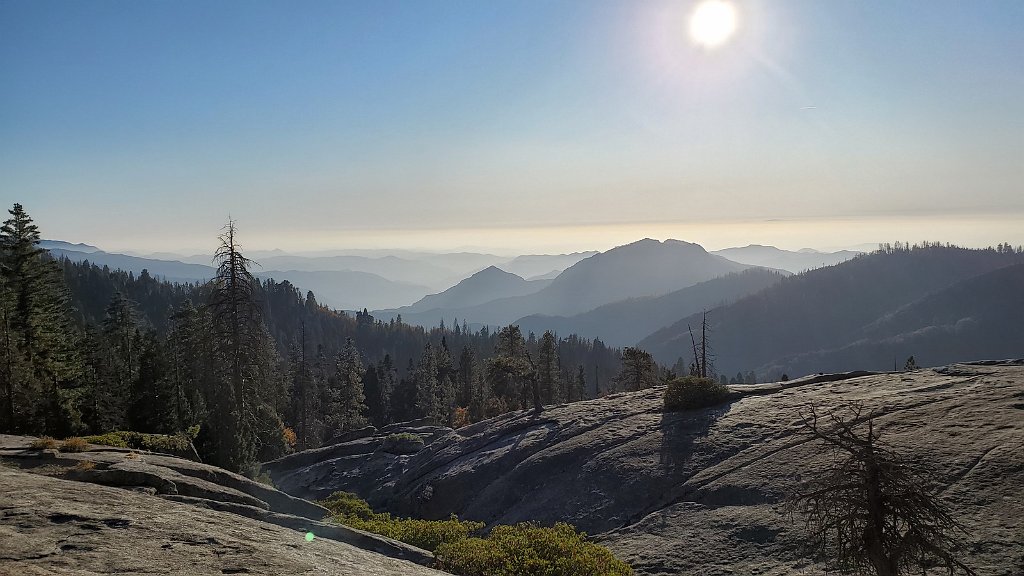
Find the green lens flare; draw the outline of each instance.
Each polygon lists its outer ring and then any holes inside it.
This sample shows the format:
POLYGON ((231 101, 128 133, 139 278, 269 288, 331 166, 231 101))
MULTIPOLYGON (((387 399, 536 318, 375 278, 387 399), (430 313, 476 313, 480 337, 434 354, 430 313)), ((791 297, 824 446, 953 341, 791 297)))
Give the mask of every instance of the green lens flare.
POLYGON ((314 540, 315 536, 312 532, 307 532, 305 535, 305 541, 310 542, 314 540))

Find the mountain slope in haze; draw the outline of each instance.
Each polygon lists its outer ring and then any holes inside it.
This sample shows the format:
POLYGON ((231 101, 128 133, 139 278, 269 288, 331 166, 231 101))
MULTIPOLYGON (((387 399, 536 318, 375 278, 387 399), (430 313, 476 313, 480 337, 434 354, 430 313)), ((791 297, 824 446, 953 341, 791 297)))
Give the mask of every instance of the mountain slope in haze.
POLYGON ((345 270, 337 271, 301 271, 290 270, 260 272, 255 275, 260 278, 271 278, 277 281, 287 280, 304 291, 312 291, 319 302, 333 308, 344 310, 356 310, 393 307, 402 303, 418 300, 431 291, 427 287, 410 283, 393 281, 375 274, 365 272, 345 270))
POLYGON ((349 271, 370 273, 392 281, 424 286, 433 291, 447 286, 461 278, 462 270, 455 270, 435 265, 429 262, 392 256, 372 257, 353 255, 344 255, 321 257, 306 257, 287 255, 276 255, 255 260, 265 269, 310 272, 336 271, 349 271))
POLYGON ((402 314, 404 322, 410 314, 423 313, 431 313, 440 318, 458 309, 482 304, 494 299, 529 294, 540 290, 550 284, 550 280, 528 281, 517 275, 505 271, 494 266, 490 266, 440 293, 428 295, 411 305, 391 310, 381 310, 376 313, 383 318, 402 314))
POLYGON ((183 282, 188 283, 212 279, 215 275, 216 270, 211 266, 166 260, 160 260, 99 251, 85 252, 55 248, 50 248, 49 252, 54 258, 59 259, 65 257, 74 262, 88 261, 102 267, 106 266, 112 269, 118 269, 138 275, 145 269, 153 276, 175 282, 183 282))
POLYGON ((48 250, 67 250, 84 253, 91 253, 101 251, 98 247, 82 243, 73 243, 57 240, 41 240, 38 245, 40 248, 48 250))
MULTIPOLYGON (((866 327, 932 293, 936 293, 961 281, 1024 261, 1024 255, 938 246, 932 247, 871 253, 834 266, 814 270, 785 279, 775 286, 726 306, 709 311, 708 318, 712 328, 710 340, 720 372, 729 375, 739 371, 755 370, 763 377, 771 367, 784 371, 783 358, 841 348, 867 337, 866 327)), ((694 315, 656 332, 639 343, 662 363, 673 363, 678 356, 689 357, 690 342, 686 324, 697 325, 701 319, 694 315)), ((908 351, 901 347, 894 347, 866 364, 864 359, 832 357, 827 369, 891 369, 894 355, 927 354, 924 350, 908 351)), ((801 364, 807 372, 823 371, 827 368, 801 364)))
MULTIPOLYGON (((709 254, 700 245, 674 240, 660 241, 645 239, 585 258, 562 272, 544 289, 528 295, 502 298, 474 306, 467 306, 451 311, 452 315, 475 324, 503 325, 532 314, 559 315, 573 315, 588 311, 602 305, 630 298, 662 295, 704 281, 752 267, 709 254)), ((402 320, 409 322, 425 321, 425 325, 435 325, 438 319, 436 314, 423 318, 413 315, 402 320)))
POLYGON ((776 269, 797 273, 807 270, 838 264, 857 256, 860 252, 846 250, 835 252, 819 252, 814 250, 806 249, 799 251, 787 251, 772 246, 752 245, 744 247, 729 248, 710 252, 736 262, 776 269))
POLYGON ((521 255, 499 265, 501 269, 525 278, 548 275, 553 271, 562 271, 582 260, 599 253, 595 251, 588 251, 567 254, 547 255, 521 255))
POLYGON ((755 293, 779 282, 785 274, 761 268, 752 268, 746 270, 699 283, 658 297, 635 298, 604 305, 587 312, 569 317, 533 315, 522 318, 515 322, 525 333, 532 332, 540 334, 547 330, 562 334, 575 334, 589 338, 599 338, 607 344, 616 347, 633 346, 644 337, 682 317, 734 301, 739 298, 755 293))
POLYGON ((912 355, 919 366, 933 366, 967 358, 1012 358, 1024 354, 1024 264, 1016 264, 963 280, 938 292, 929 294, 880 318, 863 328, 861 338, 840 348, 816 351, 785 357, 761 369, 765 372, 804 374, 815 371, 834 371, 846 366, 876 366, 881 370, 892 359, 896 369, 902 369, 907 358, 912 355))

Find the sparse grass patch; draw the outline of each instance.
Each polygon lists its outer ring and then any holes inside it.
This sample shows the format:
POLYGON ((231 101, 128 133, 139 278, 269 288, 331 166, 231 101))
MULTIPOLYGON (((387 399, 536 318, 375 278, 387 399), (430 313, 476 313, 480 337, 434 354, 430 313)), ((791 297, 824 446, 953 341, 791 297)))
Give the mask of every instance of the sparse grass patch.
POLYGON ((691 376, 677 378, 668 383, 664 398, 664 411, 676 411, 700 409, 720 404, 729 399, 731 393, 727 386, 709 378, 702 378, 691 376))
POLYGON ((49 436, 43 436, 36 439, 30 444, 30 448, 37 450, 56 449, 58 446, 58 442, 53 438, 49 436))
POLYGON ((82 452, 87 450, 89 442, 83 438, 77 437, 72 437, 64 440, 61 444, 59 449, 63 452, 82 452))
POLYGON ((92 470, 96 467, 96 463, 90 460, 80 460, 72 469, 72 471, 77 472, 84 472, 92 470))

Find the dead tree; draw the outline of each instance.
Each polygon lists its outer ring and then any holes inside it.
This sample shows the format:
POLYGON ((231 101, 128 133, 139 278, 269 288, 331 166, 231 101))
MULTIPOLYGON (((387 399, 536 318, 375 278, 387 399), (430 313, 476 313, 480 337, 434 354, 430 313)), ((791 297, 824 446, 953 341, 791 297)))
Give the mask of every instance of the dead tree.
POLYGON ((804 432, 817 440, 831 451, 832 460, 827 470, 818 474, 789 499, 788 508, 791 513, 803 516, 810 534, 812 548, 831 559, 839 570, 852 574, 887 576, 926 572, 929 567, 941 567, 949 576, 958 573, 974 575, 974 571, 955 557, 959 550, 957 538, 965 536, 966 531, 923 480, 923 476, 900 455, 879 442, 880 435, 873 426, 874 413, 865 414, 860 404, 848 407, 846 416, 834 410, 821 416, 812 405, 802 417, 804 432))

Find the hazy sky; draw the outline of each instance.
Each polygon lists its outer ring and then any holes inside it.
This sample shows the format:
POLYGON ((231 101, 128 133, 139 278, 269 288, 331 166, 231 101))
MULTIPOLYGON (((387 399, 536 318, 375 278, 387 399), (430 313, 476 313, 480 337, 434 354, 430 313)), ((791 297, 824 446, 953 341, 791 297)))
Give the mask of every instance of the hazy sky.
POLYGON ((141 251, 209 249, 229 213, 239 221, 245 245, 253 248, 468 247, 527 252, 600 248, 647 236, 698 241, 714 248, 755 242, 826 248, 880 241, 931 239, 971 244, 1024 240, 1024 1, 733 0, 740 24, 733 38, 715 50, 697 47, 686 33, 694 2, 583 0, 470 0, 241 2, 4 0, 0 8, 0 201, 23 203, 48 237, 141 251))

